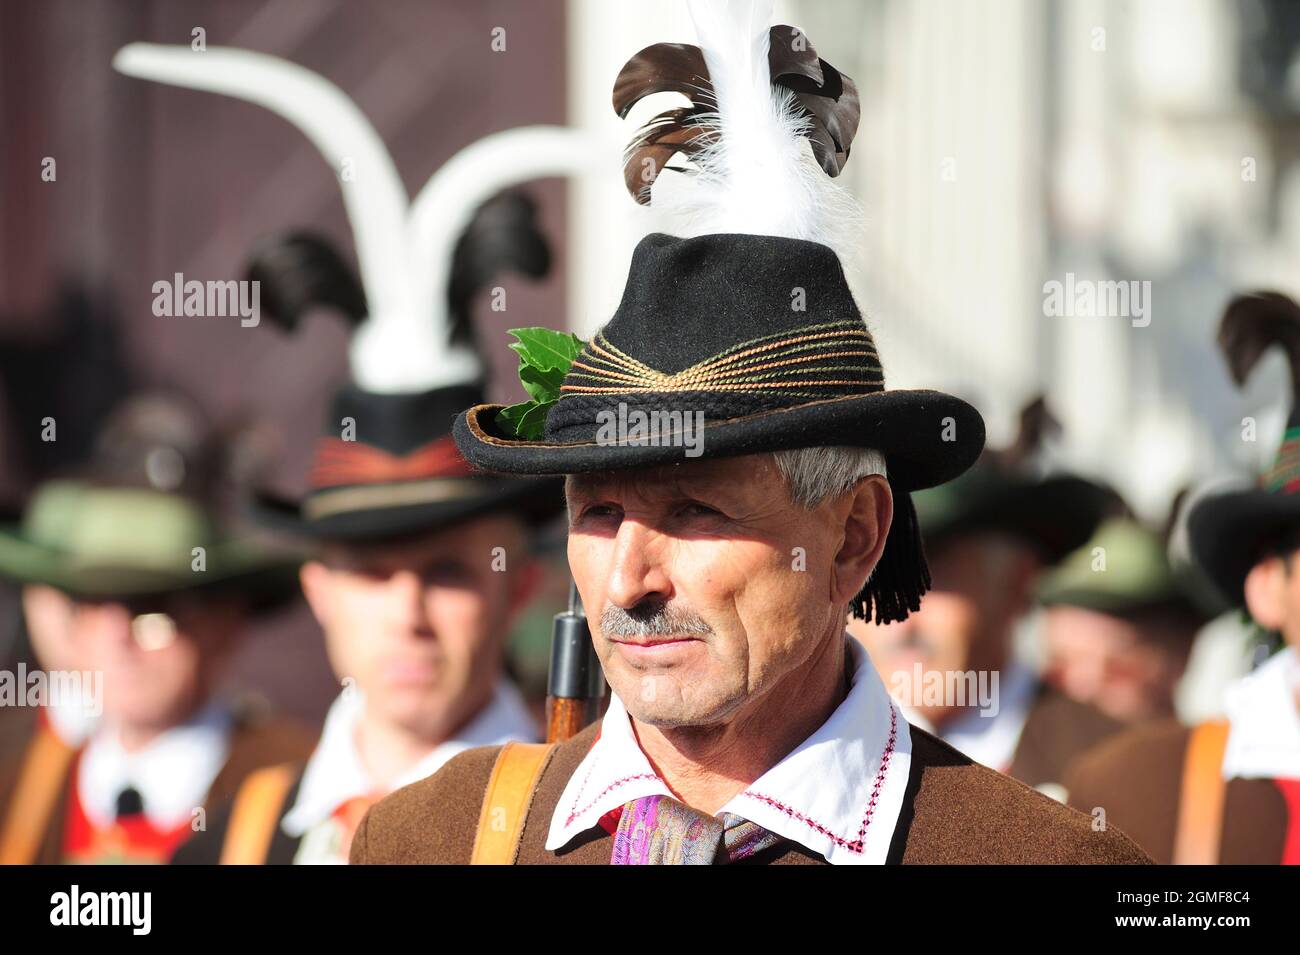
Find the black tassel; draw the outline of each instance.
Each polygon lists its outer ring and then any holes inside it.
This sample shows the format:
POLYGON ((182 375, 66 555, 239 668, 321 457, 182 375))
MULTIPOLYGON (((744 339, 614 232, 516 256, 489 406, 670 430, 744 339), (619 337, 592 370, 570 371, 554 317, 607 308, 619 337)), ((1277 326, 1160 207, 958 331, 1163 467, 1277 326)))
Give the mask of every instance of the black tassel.
POLYGON ((882 555, 870 578, 850 606, 851 614, 858 619, 874 619, 877 624, 901 621, 912 611, 919 610, 921 597, 930 587, 931 581, 919 522, 910 494, 892 487, 894 505, 893 519, 882 555))

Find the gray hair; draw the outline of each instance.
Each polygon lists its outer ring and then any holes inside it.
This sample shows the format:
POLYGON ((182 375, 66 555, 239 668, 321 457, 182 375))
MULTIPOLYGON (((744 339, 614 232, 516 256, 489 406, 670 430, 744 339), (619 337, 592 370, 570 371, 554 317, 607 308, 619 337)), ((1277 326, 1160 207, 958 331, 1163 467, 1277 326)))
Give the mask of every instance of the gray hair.
POLYGON ((792 449, 773 452, 773 458, 789 488, 792 501, 806 509, 812 509, 828 499, 848 491, 862 478, 873 475, 886 476, 886 463, 883 455, 877 450, 857 447, 836 446, 792 449))

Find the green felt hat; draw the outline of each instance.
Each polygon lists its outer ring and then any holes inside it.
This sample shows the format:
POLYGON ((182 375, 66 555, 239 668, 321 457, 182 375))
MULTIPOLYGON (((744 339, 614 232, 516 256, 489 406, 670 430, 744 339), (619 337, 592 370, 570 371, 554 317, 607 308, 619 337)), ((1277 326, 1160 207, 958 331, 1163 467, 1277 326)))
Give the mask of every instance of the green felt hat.
POLYGON ((1071 554, 1041 581, 1038 591, 1039 601, 1046 606, 1063 605, 1080 607, 1114 615, 1129 615, 1183 604, 1194 607, 1188 588, 1189 578, 1171 563, 1164 543, 1158 534, 1127 518, 1117 518, 1106 521, 1091 539, 1071 554))
POLYGON ((104 599, 167 595, 184 592, 241 593, 260 603, 291 590, 296 561, 221 534, 205 508, 184 495, 147 488, 105 486, 81 481, 57 480, 39 487, 19 524, 0 525, 0 575, 22 583, 48 584, 77 597, 104 599))

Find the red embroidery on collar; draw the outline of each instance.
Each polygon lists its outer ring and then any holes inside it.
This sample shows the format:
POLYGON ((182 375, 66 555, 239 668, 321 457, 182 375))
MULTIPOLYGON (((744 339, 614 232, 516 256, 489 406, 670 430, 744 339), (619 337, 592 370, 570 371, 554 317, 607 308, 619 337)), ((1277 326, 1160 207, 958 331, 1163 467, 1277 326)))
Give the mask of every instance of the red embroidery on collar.
POLYGON ((594 763, 589 769, 574 801, 573 806, 566 820, 566 826, 571 824, 576 818, 589 810, 607 794, 611 791, 626 783, 634 780, 649 779, 660 779, 655 773, 647 773, 630 775, 617 780, 610 784, 580 810, 576 808, 586 787, 594 767, 594 763))
POLYGON ((897 712, 891 704, 891 725, 889 737, 882 753, 880 766, 875 776, 871 793, 857 837, 853 842, 834 833, 826 826, 771 797, 749 790, 741 794, 756 799, 782 811, 787 815, 806 825, 830 839, 836 844, 856 854, 861 854, 864 850, 865 833, 873 817, 897 738, 897 712))
MULTIPOLYGON (((830 839, 836 844, 856 854, 861 854, 865 847, 865 835, 873 816, 897 740, 897 711, 891 703, 890 709, 891 721, 890 731, 873 784, 871 793, 856 840, 851 841, 834 833, 826 826, 773 798, 748 789, 740 795, 756 799, 780 810, 830 839)), ((576 818, 586 812, 612 790, 633 780, 660 778, 654 773, 629 775, 613 782, 580 810, 576 808, 587 786, 594 767, 594 762, 585 776, 566 821, 566 826, 571 825, 576 818)), ((602 815, 597 823, 612 835, 616 830, 622 811, 621 805, 602 815)))

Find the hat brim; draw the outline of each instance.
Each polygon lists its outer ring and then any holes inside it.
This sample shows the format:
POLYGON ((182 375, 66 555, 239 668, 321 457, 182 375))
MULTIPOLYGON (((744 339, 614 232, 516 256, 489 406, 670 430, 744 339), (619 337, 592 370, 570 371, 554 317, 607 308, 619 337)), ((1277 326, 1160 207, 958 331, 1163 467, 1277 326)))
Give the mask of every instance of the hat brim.
POLYGON ((1087 542, 1105 518, 1122 507, 1122 502, 1111 488, 1073 475, 1054 475, 1038 480, 1006 479, 993 488, 971 489, 956 512, 928 523, 922 507, 921 521, 926 543, 934 546, 954 538, 976 533, 994 531, 1021 539, 1033 545, 1049 565, 1057 563, 1087 542))
POLYGON ((250 517, 264 529, 311 541, 366 542, 393 540, 437 532, 477 518, 499 513, 515 514, 531 528, 544 524, 565 510, 561 481, 477 478, 484 490, 473 497, 388 506, 351 509, 317 517, 308 515, 303 504, 269 493, 258 493, 249 500, 247 510, 250 517))
POLYGON ((984 423, 978 412, 965 401, 938 391, 901 389, 807 403, 725 419, 704 420, 698 457, 689 457, 680 443, 641 444, 601 442, 594 439, 579 442, 529 441, 513 437, 496 422, 500 404, 480 404, 459 415, 452 430, 463 456, 482 470, 509 474, 554 475, 654 466, 693 460, 824 446, 849 446, 875 449, 885 455, 890 483, 900 490, 913 490, 945 483, 968 469, 977 459, 984 445, 984 423))
POLYGON ((63 552, 27 539, 18 527, 1 527, 0 532, 0 575, 21 584, 39 584, 53 587, 79 599, 121 599, 164 596, 188 593, 210 595, 219 593, 244 596, 259 610, 269 609, 296 593, 296 571, 299 561, 291 557, 270 556, 230 540, 208 547, 205 571, 169 571, 125 565, 81 563, 63 552))
POLYGON ((1300 523, 1300 495, 1282 494, 1253 488, 1208 496, 1195 503, 1188 514, 1187 529, 1189 545, 1194 560, 1233 607, 1245 606, 1244 582, 1252 567, 1260 561, 1262 543, 1300 523))

